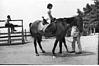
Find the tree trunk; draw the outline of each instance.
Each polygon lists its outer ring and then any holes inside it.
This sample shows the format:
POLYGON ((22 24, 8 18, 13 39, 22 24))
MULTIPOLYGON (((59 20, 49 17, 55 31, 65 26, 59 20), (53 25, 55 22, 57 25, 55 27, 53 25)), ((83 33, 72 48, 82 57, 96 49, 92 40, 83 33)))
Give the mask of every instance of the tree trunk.
POLYGON ((96 32, 94 27, 94 34, 95 36, 95 32, 96 32))

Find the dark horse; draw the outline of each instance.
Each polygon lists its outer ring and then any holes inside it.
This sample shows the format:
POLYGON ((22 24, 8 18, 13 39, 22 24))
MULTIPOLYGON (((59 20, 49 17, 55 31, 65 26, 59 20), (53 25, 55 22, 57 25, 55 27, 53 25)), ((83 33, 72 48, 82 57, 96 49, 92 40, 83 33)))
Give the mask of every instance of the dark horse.
POLYGON ((67 46, 65 41, 65 37, 67 30, 73 26, 74 25, 78 26, 76 25, 78 25, 78 21, 77 17, 72 17, 70 18, 62 18, 56 19, 56 21, 50 24, 45 30, 46 33, 50 33, 54 34, 54 35, 56 38, 53 49, 52 50, 53 55, 55 55, 55 49, 57 45, 58 41, 59 42, 59 46, 60 48, 59 53, 62 53, 62 42, 63 42, 65 47, 68 53, 68 51, 67 46))
POLYGON ((46 53, 45 52, 42 47, 41 43, 42 39, 42 32, 39 28, 39 24, 40 25, 42 21, 38 20, 34 22, 29 24, 30 29, 30 33, 31 35, 34 39, 34 44, 36 56, 39 56, 37 49, 37 42, 39 46, 42 51, 42 53, 46 53))
MULTIPOLYGON (((45 30, 45 34, 49 33, 48 34, 50 33, 51 34, 56 37, 56 38, 52 52, 54 56, 55 54, 55 49, 57 45, 58 41, 59 42, 59 46, 60 48, 59 53, 62 53, 62 42, 63 42, 65 47, 68 53, 68 49, 65 41, 65 36, 67 31, 72 25, 76 25, 77 23, 77 19, 74 17, 70 17, 72 18, 61 18, 54 20, 56 21, 48 25, 46 29, 45 30)), ((30 28, 30 32, 32 37, 34 37, 34 42, 35 52, 38 57, 39 55, 37 49, 37 41, 38 43, 38 44, 43 53, 45 53, 45 52, 42 47, 41 44, 42 39, 42 35, 44 35, 41 30, 38 29, 40 24, 41 24, 41 21, 36 21, 34 22, 29 24, 30 28)))

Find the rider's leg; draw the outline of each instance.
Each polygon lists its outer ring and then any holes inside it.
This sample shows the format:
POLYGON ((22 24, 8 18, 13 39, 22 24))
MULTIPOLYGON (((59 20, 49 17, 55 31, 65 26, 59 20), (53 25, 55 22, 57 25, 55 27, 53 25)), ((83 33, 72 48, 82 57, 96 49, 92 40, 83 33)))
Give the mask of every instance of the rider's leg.
POLYGON ((15 28, 15 26, 14 25, 10 23, 11 30, 16 31, 15 28))

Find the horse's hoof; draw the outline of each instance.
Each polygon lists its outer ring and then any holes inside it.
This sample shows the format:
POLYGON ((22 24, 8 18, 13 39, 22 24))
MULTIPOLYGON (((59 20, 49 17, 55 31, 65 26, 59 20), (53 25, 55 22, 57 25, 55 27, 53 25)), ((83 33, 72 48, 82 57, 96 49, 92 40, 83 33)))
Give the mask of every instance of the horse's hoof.
POLYGON ((52 53, 54 57, 55 55, 56 57, 56 53, 52 53))
POLYGON ((36 54, 36 56, 39 56, 39 54, 36 54))
POLYGON ((62 54, 62 52, 57 52, 60 54, 62 54))
POLYGON ((42 53, 47 53, 44 51, 42 51, 42 53))

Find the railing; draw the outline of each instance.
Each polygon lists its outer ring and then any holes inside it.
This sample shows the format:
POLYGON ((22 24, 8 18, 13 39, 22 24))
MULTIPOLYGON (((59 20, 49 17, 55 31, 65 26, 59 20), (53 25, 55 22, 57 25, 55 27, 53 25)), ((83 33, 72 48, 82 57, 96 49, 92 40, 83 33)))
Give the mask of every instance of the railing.
MULTIPOLYGON (((5 40, 0 40, 1 43, 2 41, 8 41, 8 44, 11 44, 12 42, 11 41, 13 41, 13 40, 15 41, 15 40, 18 41, 21 40, 22 41, 22 43, 25 43, 25 41, 24 41, 23 20, 11 20, 11 21, 15 22, 15 21, 20 21, 21 22, 21 25, 19 25, 15 27, 20 27, 21 28, 21 32, 15 32, 15 33, 11 33, 11 31, 10 31, 10 27, 0 26, 0 29, 2 29, 2 28, 7 28, 8 29, 8 32, 7 33, 0 33, 0 38, 9 38, 5 40), (16 39, 12 39, 13 37, 21 37, 21 39, 17 39, 17 38, 16 39), (2 36, 2 35, 7 35, 7 36, 2 36), (17 35, 17 34, 21 34, 21 35, 17 35), (8 35, 7 34, 8 34, 8 35)), ((0 24, 1 22, 5 22, 5 20, 0 20, 0 24)), ((10 22, 10 21, 9 22, 10 22)))

